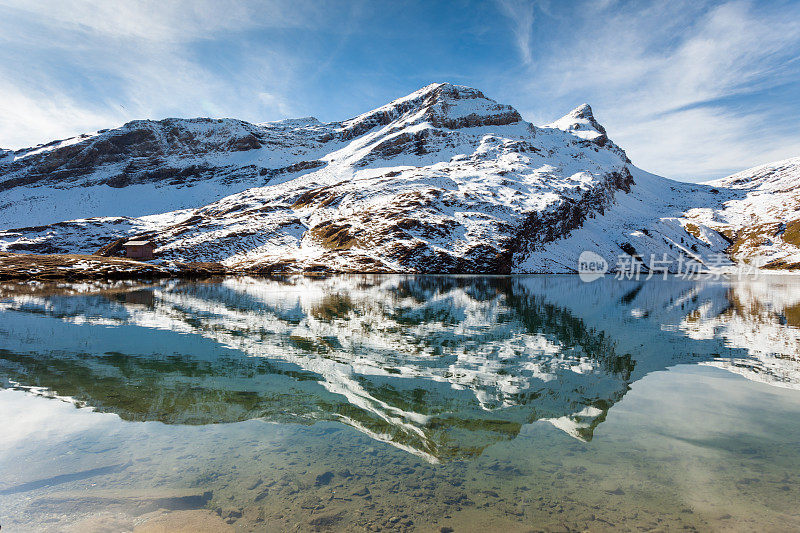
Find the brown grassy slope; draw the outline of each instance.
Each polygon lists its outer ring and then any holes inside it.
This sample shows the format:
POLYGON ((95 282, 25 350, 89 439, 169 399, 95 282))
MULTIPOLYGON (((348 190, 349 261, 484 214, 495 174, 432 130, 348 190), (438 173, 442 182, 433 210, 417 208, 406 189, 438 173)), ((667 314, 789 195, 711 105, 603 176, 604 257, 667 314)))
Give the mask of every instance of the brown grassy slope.
POLYGON ((129 259, 73 254, 57 254, 47 255, 0 253, 0 279, 82 279, 105 278, 156 277, 168 276, 168 271, 163 267, 129 259))
POLYGON ((74 280, 81 279, 124 279, 174 277, 204 277, 227 274, 228 270, 218 263, 194 263, 176 264, 174 268, 167 268, 163 266, 125 258, 105 257, 93 255, 63 254, 40 255, 36 254, 16 254, 0 252, 0 280, 29 279, 39 280, 56 279, 74 280))

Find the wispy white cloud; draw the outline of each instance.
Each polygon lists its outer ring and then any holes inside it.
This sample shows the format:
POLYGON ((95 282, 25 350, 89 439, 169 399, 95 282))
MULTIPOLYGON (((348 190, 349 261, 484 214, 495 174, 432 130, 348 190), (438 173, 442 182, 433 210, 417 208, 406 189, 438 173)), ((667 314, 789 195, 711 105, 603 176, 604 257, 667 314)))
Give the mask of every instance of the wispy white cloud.
POLYGON ((791 65, 800 47, 800 27, 795 22, 800 14, 797 5, 769 11, 749 2, 735 1, 705 9, 689 3, 634 3, 635 9, 616 5, 603 9, 594 5, 591 13, 568 20, 572 37, 540 54, 528 72, 527 90, 539 99, 529 104, 531 112, 540 115, 541 101, 577 103, 589 99, 613 138, 626 149, 637 164, 655 172, 676 177, 701 179, 778 158, 797 156, 800 138, 796 132, 769 127, 774 124, 775 106, 753 106, 742 112, 742 102, 734 105, 727 102, 738 97, 746 103, 748 95, 797 80, 797 64, 791 65))
POLYGON ((694 181, 701 181, 731 174, 742 169, 800 154, 800 138, 789 136, 770 130, 769 126, 764 124, 765 119, 757 114, 737 114, 727 109, 716 107, 699 107, 665 115, 655 119, 648 118, 612 127, 611 135, 626 148, 630 156, 638 166, 662 175, 694 181))
POLYGON ((535 15, 534 12, 534 3, 530 0, 496 0, 502 11, 510 20, 516 46, 522 60, 524 64, 530 64, 533 59, 531 48, 531 40, 535 15))
MULTIPOLYGON (((17 16, 27 15, 34 16, 41 28, 68 30, 107 35, 116 39, 134 38, 158 42, 179 42, 208 37, 217 32, 258 27, 266 28, 309 27, 320 21, 320 12, 307 2, 242 2, 202 0, 171 0, 167 2, 152 0, 141 0, 137 2, 89 0, 64 1, 60 0, 41 0, 34 2, 23 0, 1 0, 0 4, 3 8, 15 12, 17 16)), ((32 39, 40 37, 21 28, 19 33, 32 39)))
POLYGON ((37 92, 29 87, 20 87, 1 79, 0 82, 0 138, 4 141, 10 141, 4 148, 35 144, 47 140, 64 138, 79 132, 93 131, 103 124, 110 125, 123 123, 126 117, 122 110, 116 113, 108 110, 93 110, 77 103, 72 99, 48 92, 37 92))
POLYGON ((140 118, 161 118, 168 115, 234 116, 254 120, 278 119, 295 112, 288 97, 296 80, 297 61, 292 57, 269 49, 241 47, 237 52, 235 69, 209 68, 193 48, 230 34, 239 35, 255 28, 302 28, 321 22, 312 4, 217 2, 112 2, 94 1, 72 2, 52 1, 34 2, 0 1, 0 58, 0 146, 10 148, 31 145, 140 118))
POLYGON ((288 98, 282 95, 266 92, 260 92, 257 97, 269 107, 277 109, 280 114, 289 117, 292 113, 292 105, 288 98))

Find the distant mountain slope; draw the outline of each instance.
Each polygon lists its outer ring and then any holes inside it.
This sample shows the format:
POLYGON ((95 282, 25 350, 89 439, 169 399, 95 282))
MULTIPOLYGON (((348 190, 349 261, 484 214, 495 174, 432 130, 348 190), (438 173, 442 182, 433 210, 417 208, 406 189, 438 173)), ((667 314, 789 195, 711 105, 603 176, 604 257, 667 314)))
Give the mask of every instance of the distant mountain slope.
POLYGON ((753 190, 718 184, 699 185, 674 182, 636 169, 585 104, 543 128, 525 122, 516 110, 487 98, 476 89, 448 84, 434 84, 348 121, 323 124, 311 118, 261 124, 211 119, 136 121, 117 129, 0 156, 0 249, 11 251, 90 253, 118 238, 137 236, 155 239, 162 260, 217 261, 232 267, 257 271, 516 272, 575 272, 580 251, 593 250, 614 266, 619 255, 674 257, 683 254, 708 264, 731 247, 743 223, 718 221, 737 202, 756 197, 753 190))
POLYGON ((0 155, 0 228, 47 224, 66 220, 96 216, 141 216, 203 205, 223 196, 324 165, 316 159, 327 152, 322 146, 330 145, 329 128, 312 118, 256 125, 237 120, 200 118, 133 121, 117 129, 98 132, 0 155))
POLYGON ((732 242, 729 252, 737 260, 760 260, 775 268, 800 268, 800 156, 752 168, 719 180, 708 182, 712 186, 731 190, 730 198, 720 210, 712 211, 700 208, 688 212, 689 217, 702 223, 727 236, 732 242))

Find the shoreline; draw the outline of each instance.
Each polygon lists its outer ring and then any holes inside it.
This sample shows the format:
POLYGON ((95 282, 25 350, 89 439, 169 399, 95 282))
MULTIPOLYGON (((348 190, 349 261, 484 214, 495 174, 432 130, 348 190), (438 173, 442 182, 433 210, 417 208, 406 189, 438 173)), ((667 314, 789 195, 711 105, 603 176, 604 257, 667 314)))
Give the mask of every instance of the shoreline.
POLYGON ((232 271, 217 263, 176 263, 169 265, 155 264, 133 259, 76 254, 21 254, 2 252, 0 256, 0 281, 46 281, 115 280, 172 278, 199 278, 226 275, 231 275, 232 271))
MULTIPOLYGON (((194 262, 161 264, 126 258, 78 254, 27 254, 0 252, 0 281, 62 281, 164 279, 168 278, 191 279, 230 276, 267 276, 300 275, 313 277, 333 275, 374 274, 397 275, 448 275, 463 276, 467 275, 486 276, 531 275, 578 275, 578 272, 485 273, 481 272, 449 272, 347 271, 324 270, 316 266, 308 270, 296 271, 280 270, 278 265, 268 265, 244 269, 229 268, 219 263, 209 262, 194 262)), ((788 270, 764 268, 759 270, 759 276, 764 275, 770 277, 800 275, 800 270, 788 270)), ((732 275, 723 278, 735 282, 737 277, 732 275)), ((604 276, 614 276, 615 272, 608 272, 604 276)), ((720 279, 709 275, 706 279, 720 279)), ((677 274, 670 274, 670 278, 676 278, 677 274)), ((653 277, 660 279, 660 275, 653 277)))

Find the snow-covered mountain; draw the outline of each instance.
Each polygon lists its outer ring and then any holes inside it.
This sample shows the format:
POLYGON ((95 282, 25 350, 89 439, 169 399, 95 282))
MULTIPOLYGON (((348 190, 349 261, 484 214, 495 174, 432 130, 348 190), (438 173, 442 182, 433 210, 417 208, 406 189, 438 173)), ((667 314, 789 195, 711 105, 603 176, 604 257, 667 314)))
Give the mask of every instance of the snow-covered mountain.
POLYGON ((779 268, 793 265, 800 257, 790 219, 795 213, 790 183, 800 180, 796 159, 777 169, 703 185, 674 182, 637 169, 584 104, 551 124, 537 127, 525 121, 511 106, 499 104, 472 88, 447 84, 434 84, 353 119, 324 124, 312 118, 257 124, 227 119, 136 121, 119 128, 0 155, 0 250, 46 253, 91 253, 120 238, 141 237, 154 239, 164 260, 220 262, 229 267, 256 272, 289 271, 472 272, 575 272, 579 254, 586 249, 602 255, 613 268, 620 255, 674 259, 683 254, 708 265, 729 251, 735 259, 767 259, 779 268), (757 231, 769 238, 749 238, 754 219, 775 225, 757 231))
POLYGON ((720 233, 731 241, 730 253, 735 260, 760 260, 775 268, 800 269, 800 160, 800 156, 752 168, 708 184, 726 192, 728 197, 722 208, 714 210, 707 208, 697 208, 687 212, 688 218, 696 222, 696 226, 704 226, 720 233))

